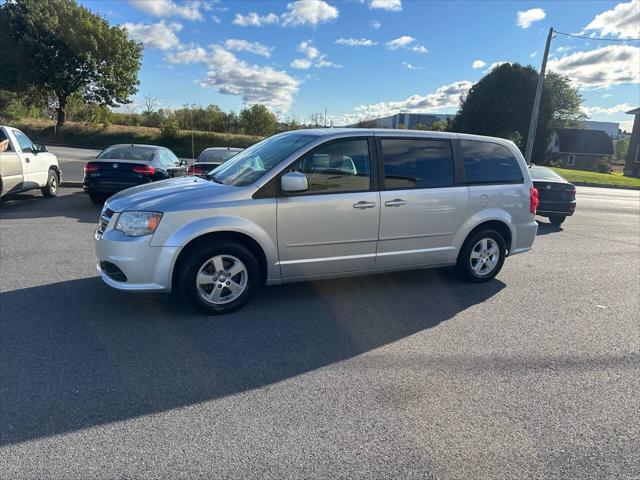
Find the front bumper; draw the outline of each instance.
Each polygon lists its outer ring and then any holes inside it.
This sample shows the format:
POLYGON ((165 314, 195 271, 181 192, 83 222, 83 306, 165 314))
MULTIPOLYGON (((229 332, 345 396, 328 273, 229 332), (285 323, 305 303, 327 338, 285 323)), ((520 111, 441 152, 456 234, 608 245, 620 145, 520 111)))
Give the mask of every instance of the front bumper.
POLYGON ((108 285, 119 290, 145 292, 170 292, 172 284, 172 272, 180 247, 150 247, 151 235, 143 237, 128 237, 122 233, 109 227, 102 235, 97 236, 95 250, 97 258, 97 269, 103 281, 108 285), (118 268, 124 275, 127 281, 120 281, 121 276, 115 275, 108 269, 101 268, 100 262, 108 262, 118 268))

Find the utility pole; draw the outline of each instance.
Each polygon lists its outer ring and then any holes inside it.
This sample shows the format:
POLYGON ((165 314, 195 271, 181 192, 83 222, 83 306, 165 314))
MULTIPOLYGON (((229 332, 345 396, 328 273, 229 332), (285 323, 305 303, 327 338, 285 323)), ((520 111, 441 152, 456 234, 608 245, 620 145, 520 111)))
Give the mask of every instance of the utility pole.
POLYGON ((538 120, 540 101, 543 88, 546 67, 551 41, 553 34, 553 27, 551 27, 548 34, 539 74, 533 108, 531 116, 530 125, 527 141, 525 156, 527 164, 531 164, 531 158, 536 132, 538 120))

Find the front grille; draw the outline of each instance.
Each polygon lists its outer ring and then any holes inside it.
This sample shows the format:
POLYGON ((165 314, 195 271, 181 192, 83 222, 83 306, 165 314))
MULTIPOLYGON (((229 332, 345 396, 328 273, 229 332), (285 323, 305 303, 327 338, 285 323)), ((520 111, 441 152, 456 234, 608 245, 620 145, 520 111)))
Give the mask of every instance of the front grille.
POLYGON ((115 212, 108 208, 105 208, 101 213, 95 233, 96 240, 100 238, 106 229, 108 225, 111 218, 115 212))

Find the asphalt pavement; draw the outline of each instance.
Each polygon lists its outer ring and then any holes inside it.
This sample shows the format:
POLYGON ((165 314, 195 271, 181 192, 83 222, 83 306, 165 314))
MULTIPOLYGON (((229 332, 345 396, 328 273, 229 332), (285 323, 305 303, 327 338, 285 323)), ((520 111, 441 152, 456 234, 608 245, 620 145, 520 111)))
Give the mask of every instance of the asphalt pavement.
POLYGON ((170 296, 129 294, 111 290, 96 277, 92 237, 99 211, 79 189, 62 189, 57 199, 43 199, 38 191, 0 202, 0 475, 1 479, 314 478, 483 478, 640 478, 640 192, 578 187, 576 214, 558 228, 542 221, 533 251, 508 259, 496 280, 483 284, 464 284, 447 269, 390 274, 264 288, 245 309, 228 316, 213 318, 201 316, 170 296))

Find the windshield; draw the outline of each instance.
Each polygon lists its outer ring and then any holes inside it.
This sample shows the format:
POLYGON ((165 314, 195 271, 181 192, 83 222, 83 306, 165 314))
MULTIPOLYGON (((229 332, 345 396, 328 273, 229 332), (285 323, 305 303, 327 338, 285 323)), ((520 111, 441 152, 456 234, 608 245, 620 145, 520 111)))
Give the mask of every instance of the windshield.
POLYGON ((224 163, 211 172, 208 177, 216 182, 228 185, 243 186, 254 182, 279 163, 297 150, 318 138, 314 135, 300 134, 286 134, 286 135, 271 137, 260 142, 235 155, 232 159, 224 163))
POLYGON ((122 160, 130 160, 150 162, 154 157, 156 149, 151 147, 127 146, 113 146, 106 149, 98 155, 97 159, 122 160))
POLYGON ((532 179, 537 180, 566 181, 562 177, 551 170, 546 168, 536 167, 531 167, 530 171, 532 179))
POLYGON ((239 151, 227 150, 204 150, 200 155, 197 160, 197 162, 206 162, 221 163, 236 155, 239 151))

